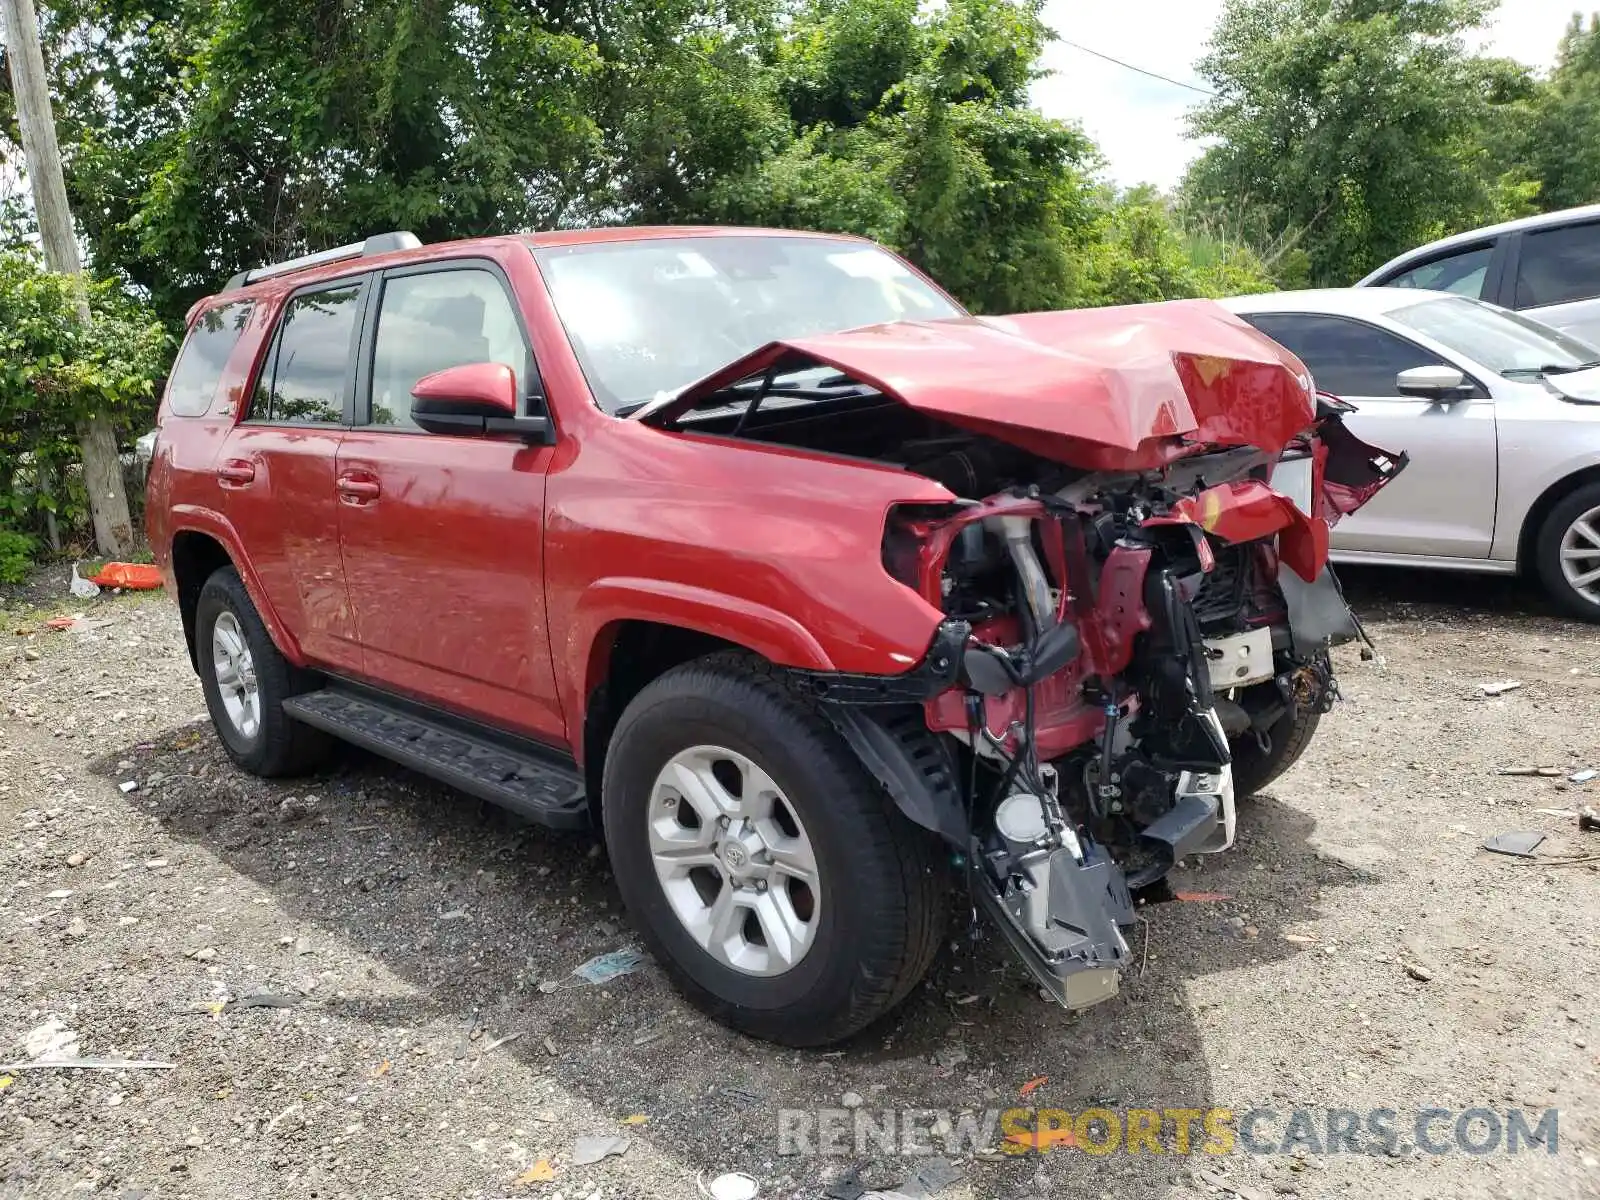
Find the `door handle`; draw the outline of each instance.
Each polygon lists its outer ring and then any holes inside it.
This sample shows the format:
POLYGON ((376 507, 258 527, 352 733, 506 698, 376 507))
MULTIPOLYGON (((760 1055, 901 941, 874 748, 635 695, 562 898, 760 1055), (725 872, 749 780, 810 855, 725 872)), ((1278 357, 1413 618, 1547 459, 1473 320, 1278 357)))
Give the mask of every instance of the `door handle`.
POLYGON ((255 465, 248 459, 234 458, 226 460, 216 469, 216 477, 223 486, 244 487, 253 483, 255 479, 255 465))
POLYGON ((335 485, 342 499, 351 504, 364 504, 377 499, 381 493, 381 488, 377 479, 365 473, 351 472, 339 476, 335 485))

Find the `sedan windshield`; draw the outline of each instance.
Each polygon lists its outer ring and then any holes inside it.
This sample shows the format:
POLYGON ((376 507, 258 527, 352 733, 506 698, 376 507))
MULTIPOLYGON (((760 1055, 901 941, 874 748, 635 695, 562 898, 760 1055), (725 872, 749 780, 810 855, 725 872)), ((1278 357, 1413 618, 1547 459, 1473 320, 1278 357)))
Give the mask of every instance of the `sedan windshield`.
POLYGON ((964 315, 955 305, 893 255, 866 243, 813 237, 714 235, 579 244, 535 250, 558 312, 596 398, 608 413, 626 412, 659 397, 668 396, 770 342, 906 319, 945 319, 964 315))
POLYGON ((1588 367, 1600 360, 1600 350, 1520 315, 1465 298, 1438 298, 1391 312, 1392 319, 1432 338, 1454 351, 1509 379, 1530 378, 1588 367))

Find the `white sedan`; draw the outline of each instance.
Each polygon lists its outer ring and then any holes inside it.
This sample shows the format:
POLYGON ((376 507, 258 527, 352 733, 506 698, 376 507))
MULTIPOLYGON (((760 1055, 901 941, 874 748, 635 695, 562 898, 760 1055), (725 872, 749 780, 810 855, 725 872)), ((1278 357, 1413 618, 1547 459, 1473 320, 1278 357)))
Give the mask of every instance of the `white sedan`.
POLYGON ((1299 356, 1320 387, 1357 407, 1346 421, 1362 439, 1409 453, 1412 463, 1396 481, 1334 531, 1334 556, 1337 561, 1503 573, 1534 572, 1568 612, 1600 622, 1600 350, 1512 312, 1460 295, 1411 289, 1351 288, 1255 295, 1223 301, 1228 308, 1299 356))

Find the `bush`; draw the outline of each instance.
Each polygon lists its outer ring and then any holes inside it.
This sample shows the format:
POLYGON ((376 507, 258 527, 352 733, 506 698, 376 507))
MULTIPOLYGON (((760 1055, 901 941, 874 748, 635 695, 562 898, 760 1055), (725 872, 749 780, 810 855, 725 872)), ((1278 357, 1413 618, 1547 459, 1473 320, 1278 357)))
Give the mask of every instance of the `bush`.
POLYGON ((0 529, 0 583, 13 584, 24 582, 37 546, 35 540, 30 536, 10 530, 0 529))
POLYGON ((114 282, 87 283, 81 292, 77 282, 44 270, 34 251, 0 248, 0 519, 4 528, 35 542, 53 526, 63 538, 72 538, 87 521, 88 509, 79 462, 79 426, 89 415, 108 415, 123 443, 147 429, 154 413, 158 378, 166 366, 173 342, 149 310, 114 282), (87 299, 92 319, 87 327, 77 319, 80 297, 87 299))

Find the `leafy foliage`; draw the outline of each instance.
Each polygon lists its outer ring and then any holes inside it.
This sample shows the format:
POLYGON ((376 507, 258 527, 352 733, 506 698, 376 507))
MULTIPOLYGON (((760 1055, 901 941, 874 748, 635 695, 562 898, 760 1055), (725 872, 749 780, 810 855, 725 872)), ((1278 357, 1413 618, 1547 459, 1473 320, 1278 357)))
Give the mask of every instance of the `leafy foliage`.
POLYGON ((84 498, 71 469, 77 458, 77 425, 90 414, 110 414, 124 434, 147 428, 154 408, 155 382, 165 367, 171 339, 158 321, 114 282, 91 283, 86 290, 92 319, 87 328, 77 319, 78 287, 71 279, 44 271, 30 250, 0 251, 0 525, 23 531, 40 529, 46 512, 60 515, 70 527, 85 516, 84 498))
POLYGON ((1251 250, 1210 233, 1185 231, 1165 200, 1152 189, 1144 188, 1131 191, 1109 205, 1099 237, 1090 250, 1086 266, 1088 299, 1094 304, 1132 304, 1184 297, 1217 297, 1273 289, 1273 282, 1261 260, 1251 250))
POLYGON ((1437 236, 1524 210, 1536 189, 1515 174, 1496 175, 1487 135, 1531 82, 1515 65, 1474 57, 1463 40, 1492 10, 1492 0, 1229 0, 1199 70, 1218 95, 1193 117, 1193 133, 1219 141, 1200 158, 1185 182, 1186 200, 1197 208, 1257 222, 1275 236, 1299 235, 1313 284, 1348 284, 1401 251, 1437 236))
POLYGON ((0 583, 11 584, 21 583, 26 579, 32 556, 38 546, 35 539, 18 532, 0 528, 0 583))
POLYGON ((1530 115, 1520 130, 1520 144, 1533 177, 1538 181, 1540 205, 1547 210, 1600 202, 1600 15, 1591 15, 1586 22, 1576 14, 1562 41, 1556 66, 1547 85, 1524 108, 1530 115))

